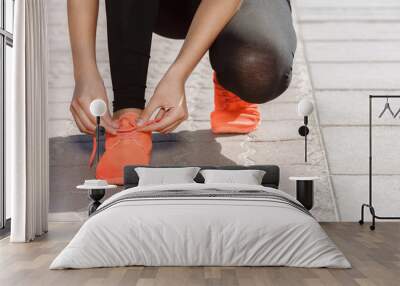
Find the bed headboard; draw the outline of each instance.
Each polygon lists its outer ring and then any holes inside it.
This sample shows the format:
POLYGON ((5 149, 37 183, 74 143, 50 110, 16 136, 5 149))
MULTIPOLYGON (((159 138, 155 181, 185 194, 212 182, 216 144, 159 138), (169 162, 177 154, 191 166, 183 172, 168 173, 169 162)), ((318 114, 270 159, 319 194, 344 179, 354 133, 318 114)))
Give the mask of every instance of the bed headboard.
MULTIPOLYGON (((237 165, 233 166, 197 166, 203 169, 215 169, 236 170, 255 169, 267 171, 263 178, 262 183, 263 186, 270 187, 278 189, 279 185, 280 175, 280 171, 279 166, 275 165, 262 165, 244 166, 237 165)), ((138 185, 139 178, 135 170, 136 167, 157 167, 161 168, 186 167, 188 166, 149 166, 131 165, 124 168, 124 188, 129 188, 134 187, 138 185)), ((200 173, 196 176, 195 181, 199 183, 203 183, 204 179, 200 173)))

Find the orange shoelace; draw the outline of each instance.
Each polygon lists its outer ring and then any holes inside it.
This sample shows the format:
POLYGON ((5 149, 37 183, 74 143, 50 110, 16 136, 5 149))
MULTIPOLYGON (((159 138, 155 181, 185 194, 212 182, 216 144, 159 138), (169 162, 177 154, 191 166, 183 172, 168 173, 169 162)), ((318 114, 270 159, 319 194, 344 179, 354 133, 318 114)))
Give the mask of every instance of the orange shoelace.
MULTIPOLYGON (((135 121, 122 117, 118 119, 120 128, 119 126, 116 135, 108 133, 106 136, 106 141, 113 139, 116 139, 114 143, 108 147, 106 142, 106 147, 111 149, 115 146, 122 140, 134 140, 139 146, 140 144, 136 139, 137 125, 135 121)), ((89 158, 89 167, 92 167, 96 154, 97 148, 98 148, 95 135, 93 137, 93 146, 91 154, 89 158)), ((151 120, 147 122, 144 126, 147 126, 160 121, 161 119, 151 120)))

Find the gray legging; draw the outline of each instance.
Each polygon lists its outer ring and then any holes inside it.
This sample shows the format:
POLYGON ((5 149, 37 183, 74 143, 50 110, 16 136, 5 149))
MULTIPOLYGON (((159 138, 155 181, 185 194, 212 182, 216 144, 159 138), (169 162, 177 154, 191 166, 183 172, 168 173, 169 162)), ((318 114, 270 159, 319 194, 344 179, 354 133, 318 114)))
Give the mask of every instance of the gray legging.
MULTIPOLYGON (((258 103, 264 103, 277 97, 285 91, 290 83, 293 59, 296 47, 296 37, 293 26, 289 0, 244 0, 240 9, 217 37, 209 51, 212 68, 216 71, 218 82, 228 90, 234 93, 247 102, 258 103)), ((201 0, 106 0, 109 53, 114 96, 114 111, 124 108, 143 108, 145 104, 144 96, 145 92, 152 34, 153 32, 166 37, 176 39, 184 39, 201 0)))

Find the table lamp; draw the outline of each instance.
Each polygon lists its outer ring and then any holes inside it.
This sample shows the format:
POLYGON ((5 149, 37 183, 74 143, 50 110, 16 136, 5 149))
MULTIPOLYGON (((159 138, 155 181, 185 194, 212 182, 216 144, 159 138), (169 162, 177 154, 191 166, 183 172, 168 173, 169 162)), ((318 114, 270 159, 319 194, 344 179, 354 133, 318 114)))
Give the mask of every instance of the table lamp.
MULTIPOLYGON (((91 202, 89 205, 88 210, 89 216, 93 214, 101 204, 101 199, 104 197, 106 189, 116 188, 116 185, 110 185, 104 180, 91 179, 93 180, 85 180, 84 184, 77 186, 78 189, 87 190, 91 202)), ((103 100, 99 99, 94 99, 91 103, 89 107, 91 113, 96 119, 96 128, 95 132, 96 148, 96 167, 98 163, 100 158, 100 138, 104 133, 104 128, 100 124, 101 118, 107 111, 107 105, 103 100)))

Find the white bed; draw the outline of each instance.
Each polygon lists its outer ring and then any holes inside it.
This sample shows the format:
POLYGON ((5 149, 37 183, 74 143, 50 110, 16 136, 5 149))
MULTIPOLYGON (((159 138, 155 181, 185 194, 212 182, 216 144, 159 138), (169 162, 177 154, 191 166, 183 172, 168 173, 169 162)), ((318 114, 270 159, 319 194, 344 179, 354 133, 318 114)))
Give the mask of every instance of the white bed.
POLYGON ((295 199, 281 191, 263 186, 231 184, 203 184, 193 183, 158 186, 143 186, 131 188, 114 195, 103 203, 95 214, 87 220, 72 240, 51 264, 50 269, 108 267, 135 265, 159 266, 279 266, 349 268, 350 264, 341 252, 330 239, 314 218, 301 208, 295 199), (163 192, 173 192, 174 196, 162 196, 163 192), (198 193, 202 196, 191 196, 190 193, 198 193), (217 192, 228 193, 220 197, 217 192))

